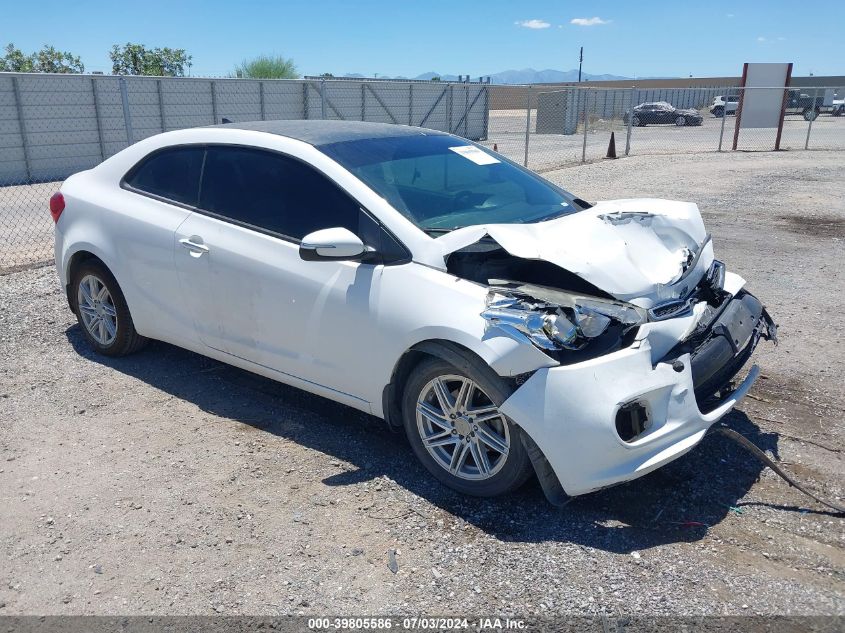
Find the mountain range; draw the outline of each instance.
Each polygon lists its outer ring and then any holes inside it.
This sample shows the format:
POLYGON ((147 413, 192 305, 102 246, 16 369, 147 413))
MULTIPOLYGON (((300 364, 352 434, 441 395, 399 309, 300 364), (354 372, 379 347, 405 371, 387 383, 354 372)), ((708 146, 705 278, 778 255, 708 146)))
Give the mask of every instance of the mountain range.
MULTIPOLYGON (((507 70, 489 75, 492 84, 521 84, 578 82, 578 69, 563 71, 551 69, 537 70, 530 68, 520 70, 507 70)), ((457 75, 428 72, 411 78, 418 80, 430 80, 435 77, 439 77, 443 81, 458 81, 457 75)), ((582 80, 600 81, 605 80, 624 80, 630 78, 609 74, 596 74, 582 73, 582 80)), ((345 76, 359 78, 364 76, 356 73, 345 76)), ((407 77, 393 77, 393 79, 407 79, 407 77)), ((479 78, 473 76, 474 81, 479 78)))

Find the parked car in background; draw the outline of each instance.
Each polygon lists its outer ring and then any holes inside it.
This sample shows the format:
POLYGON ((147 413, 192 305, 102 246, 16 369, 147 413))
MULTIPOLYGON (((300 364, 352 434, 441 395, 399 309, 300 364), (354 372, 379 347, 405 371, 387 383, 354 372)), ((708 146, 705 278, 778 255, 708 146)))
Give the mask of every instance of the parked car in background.
MULTIPOLYGON (((845 100, 837 99, 837 93, 832 89, 827 89, 823 92, 816 93, 810 89, 805 88, 803 93, 800 89, 788 89, 785 115, 802 115, 806 121, 816 118, 820 113, 829 112, 834 116, 840 116, 845 114, 845 100)), ((714 116, 719 117, 726 115, 735 115, 739 107, 739 95, 721 96, 715 96, 713 103, 709 109, 714 116)))
MULTIPOLYGON (((808 121, 813 120, 821 113, 824 101, 824 94, 809 94, 796 90, 789 90, 788 93, 785 114, 796 115, 802 115, 804 119, 808 121)), ((829 110, 831 108, 824 108, 829 110)))
POLYGON ((139 141, 91 169, 70 176, 51 199, 58 276, 87 344, 97 353, 117 357, 139 350, 149 338, 161 340, 354 407, 405 431, 415 455, 436 479, 462 493, 489 497, 518 488, 534 471, 552 502, 637 478, 687 453, 749 390, 760 372, 755 366, 737 385, 732 383, 761 339, 775 339, 776 327, 760 302, 745 289, 745 281, 714 257, 714 247, 695 203, 656 199, 626 199, 590 204, 492 151, 450 134, 401 125, 322 120, 253 122, 167 132, 139 141))
MULTIPOLYGON (((639 127, 651 124, 673 124, 677 126, 683 126, 688 125, 697 126, 702 124, 703 118, 696 109, 678 109, 668 102, 652 102, 650 103, 642 103, 634 108, 632 124, 639 127)), ((630 110, 623 115, 623 120, 627 125, 630 115, 630 110)))
POLYGON ((727 115, 735 115, 738 107, 739 99, 739 95, 720 95, 715 97, 709 111, 716 117, 721 117, 727 115))

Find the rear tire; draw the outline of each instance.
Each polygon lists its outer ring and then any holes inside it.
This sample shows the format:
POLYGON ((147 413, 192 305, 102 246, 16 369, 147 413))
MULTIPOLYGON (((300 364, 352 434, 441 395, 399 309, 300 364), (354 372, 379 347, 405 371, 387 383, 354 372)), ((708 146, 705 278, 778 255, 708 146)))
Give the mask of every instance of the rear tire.
POLYGON ((146 338, 137 333, 124 296, 116 280, 106 266, 97 260, 90 260, 82 263, 74 272, 71 282, 71 290, 75 312, 83 335, 94 351, 107 356, 118 357, 136 352, 148 342, 146 338))
POLYGON ((405 430, 415 455, 431 474, 443 484, 463 494, 481 497, 490 497, 504 494, 521 486, 533 472, 529 456, 522 443, 519 428, 497 410, 513 391, 509 383, 487 367, 471 364, 458 368, 439 358, 427 358, 413 369, 405 385, 402 405, 405 430))
POLYGON ((714 109, 713 113, 714 117, 719 118, 725 117, 724 116, 724 108, 720 107, 718 107, 714 109))
POLYGON ((806 108, 803 113, 803 117, 805 121, 814 121, 817 117, 819 113, 818 111, 811 108, 806 108))

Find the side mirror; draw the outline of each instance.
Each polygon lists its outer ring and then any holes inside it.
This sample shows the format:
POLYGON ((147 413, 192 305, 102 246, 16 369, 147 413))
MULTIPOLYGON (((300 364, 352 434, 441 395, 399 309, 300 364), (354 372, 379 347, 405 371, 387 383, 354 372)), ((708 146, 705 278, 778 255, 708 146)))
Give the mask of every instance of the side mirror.
POLYGON ((299 252, 301 259, 308 261, 354 260, 359 258, 369 250, 363 243, 361 239, 346 228, 335 227, 312 232, 303 238, 300 244, 299 252))

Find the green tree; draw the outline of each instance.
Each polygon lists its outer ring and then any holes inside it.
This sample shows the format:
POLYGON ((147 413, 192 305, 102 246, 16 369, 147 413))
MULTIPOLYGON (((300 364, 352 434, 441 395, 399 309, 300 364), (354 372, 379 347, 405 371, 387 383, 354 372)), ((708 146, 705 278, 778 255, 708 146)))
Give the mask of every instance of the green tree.
POLYGON ((40 51, 27 55, 10 43, 6 47, 4 56, 0 58, 0 71, 15 72, 71 73, 84 73, 84 66, 79 57, 67 52, 58 51, 53 46, 45 45, 40 51))
POLYGON ((245 60, 235 68, 233 76, 240 78, 269 79, 291 79, 300 78, 293 60, 282 56, 260 55, 249 60, 245 60))
POLYGON ((112 61, 112 73, 121 75, 174 76, 178 77, 185 76, 185 69, 190 67, 192 56, 188 55, 184 49, 158 48, 148 49, 142 44, 128 43, 122 46, 113 45, 109 54, 112 61))

